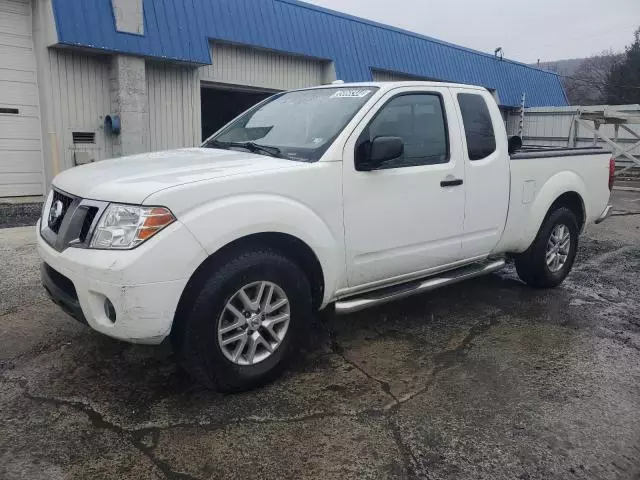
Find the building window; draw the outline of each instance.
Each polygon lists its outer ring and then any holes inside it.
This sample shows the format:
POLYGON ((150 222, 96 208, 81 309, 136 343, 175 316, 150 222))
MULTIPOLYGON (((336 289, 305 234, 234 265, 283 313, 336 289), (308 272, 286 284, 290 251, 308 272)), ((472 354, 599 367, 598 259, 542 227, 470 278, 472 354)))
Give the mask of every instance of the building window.
POLYGON ((492 121, 488 107, 482 95, 462 93, 458 95, 458 101, 461 109, 466 138, 469 159, 473 161, 484 159, 496 151, 496 141, 492 121))

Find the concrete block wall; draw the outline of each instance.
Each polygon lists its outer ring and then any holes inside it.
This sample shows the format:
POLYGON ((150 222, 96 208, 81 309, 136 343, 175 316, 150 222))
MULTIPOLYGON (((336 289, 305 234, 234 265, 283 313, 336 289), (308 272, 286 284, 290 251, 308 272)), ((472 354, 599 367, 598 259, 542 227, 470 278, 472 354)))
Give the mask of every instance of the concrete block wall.
POLYGON ((113 142, 114 156, 130 155, 149 151, 149 113, 146 72, 146 64, 144 58, 120 55, 116 55, 111 58, 110 77, 111 114, 120 116, 122 130, 120 135, 113 136, 113 142))

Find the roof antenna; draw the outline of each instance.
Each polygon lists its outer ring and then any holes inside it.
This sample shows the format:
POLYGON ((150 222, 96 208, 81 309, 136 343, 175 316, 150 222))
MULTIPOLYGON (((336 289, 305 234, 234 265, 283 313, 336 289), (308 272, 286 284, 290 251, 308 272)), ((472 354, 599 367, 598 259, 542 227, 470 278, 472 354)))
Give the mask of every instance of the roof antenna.
POLYGON ((495 49, 494 54, 495 57, 501 59, 499 60, 503 60, 504 53, 502 47, 499 47, 495 49))

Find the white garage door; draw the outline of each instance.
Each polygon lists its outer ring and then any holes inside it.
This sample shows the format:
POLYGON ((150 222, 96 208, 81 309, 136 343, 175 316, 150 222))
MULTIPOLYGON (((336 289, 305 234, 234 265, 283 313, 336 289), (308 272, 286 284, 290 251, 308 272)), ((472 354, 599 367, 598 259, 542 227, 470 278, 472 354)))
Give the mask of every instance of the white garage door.
POLYGON ((35 56, 33 49, 31 9, 30 0, 0 0, 0 197, 41 195, 43 190, 42 157, 35 56))

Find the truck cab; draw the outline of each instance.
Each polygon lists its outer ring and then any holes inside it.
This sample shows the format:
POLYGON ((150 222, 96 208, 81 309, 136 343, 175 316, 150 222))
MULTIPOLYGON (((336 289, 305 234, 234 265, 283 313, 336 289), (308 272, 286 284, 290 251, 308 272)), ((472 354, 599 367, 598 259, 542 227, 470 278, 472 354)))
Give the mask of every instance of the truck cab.
POLYGON ((503 234, 509 203, 509 160, 506 134, 499 110, 489 91, 478 89, 465 90, 432 84, 429 88, 409 86, 388 90, 353 131, 343 147, 343 198, 349 285, 358 288, 367 287, 391 276, 421 275, 448 268, 491 253, 503 234), (403 155, 376 165, 367 165, 368 146, 375 150, 380 140, 389 137, 401 138, 404 149, 403 155), (461 105, 468 109, 469 138, 464 138, 461 105))

